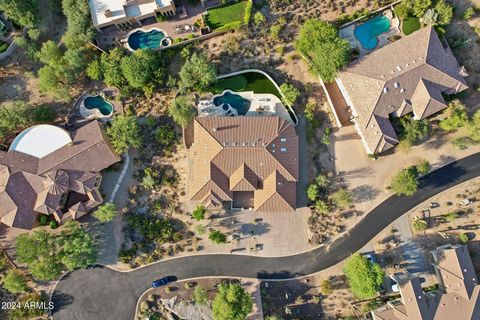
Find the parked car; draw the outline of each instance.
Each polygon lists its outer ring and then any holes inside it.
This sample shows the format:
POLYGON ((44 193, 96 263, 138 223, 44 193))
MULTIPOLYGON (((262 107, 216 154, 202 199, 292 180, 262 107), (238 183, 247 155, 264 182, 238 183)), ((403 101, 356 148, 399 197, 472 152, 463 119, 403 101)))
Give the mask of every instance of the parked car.
POLYGON ((163 277, 163 278, 156 280, 152 282, 152 288, 157 288, 166 285, 171 282, 168 277, 163 277))

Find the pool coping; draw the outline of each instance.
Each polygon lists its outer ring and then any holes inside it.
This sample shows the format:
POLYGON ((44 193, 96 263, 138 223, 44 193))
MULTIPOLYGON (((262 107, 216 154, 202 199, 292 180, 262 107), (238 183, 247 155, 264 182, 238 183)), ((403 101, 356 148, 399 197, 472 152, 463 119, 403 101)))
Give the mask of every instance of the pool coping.
POLYGON ((299 121, 297 116, 291 105, 287 104, 285 101, 285 97, 281 91, 279 86, 278 85, 270 75, 263 71, 258 69, 244 69, 246 70, 242 70, 223 75, 217 76, 217 80, 223 79, 229 77, 239 75, 246 73, 253 72, 259 73, 263 75, 269 79, 274 85, 280 94, 283 100, 282 103, 284 106, 288 107, 287 111, 289 110, 293 116, 294 116, 293 123, 294 121, 294 126, 297 126, 299 121))
MULTIPOLYGON (((164 40, 165 39, 170 38, 165 30, 161 29, 157 27, 153 27, 148 29, 142 27, 131 30, 130 33, 129 31, 125 37, 126 41, 125 43, 126 47, 130 52, 134 52, 142 48, 135 49, 131 48, 128 40, 129 40, 130 35, 131 35, 136 32, 141 31, 145 33, 155 30, 162 32, 165 36, 164 40)), ((165 48, 171 46, 172 42, 167 46, 165 46, 161 45, 163 38, 161 42, 160 40, 160 46, 156 48, 151 48, 151 50, 157 50, 161 48, 165 48)))
POLYGON ((79 107, 79 111, 81 116, 86 119, 107 119, 112 117, 114 112, 115 112, 115 106, 110 102, 103 96, 102 97, 101 92, 100 92, 95 95, 89 94, 91 93, 86 93, 82 95, 79 107), (85 100, 89 97, 97 97, 99 96, 112 107, 112 111, 107 115, 103 115, 99 109, 98 108, 94 108, 90 109, 85 106, 85 100), (86 111, 84 115, 82 111, 86 111))

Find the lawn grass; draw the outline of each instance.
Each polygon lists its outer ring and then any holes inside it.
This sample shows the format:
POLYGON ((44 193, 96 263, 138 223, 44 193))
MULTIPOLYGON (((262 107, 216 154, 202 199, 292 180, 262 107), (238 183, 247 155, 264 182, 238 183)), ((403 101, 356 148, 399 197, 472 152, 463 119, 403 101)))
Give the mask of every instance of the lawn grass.
POLYGON ((231 2, 224 5, 207 10, 206 22, 211 29, 216 30, 229 25, 236 25, 240 26, 244 23, 245 17, 245 12, 247 8, 248 1, 240 1, 238 2, 231 2))
POLYGON ((239 92, 246 91, 252 91, 259 94, 268 93, 276 95, 281 100, 281 96, 275 86, 268 78, 261 74, 256 72, 251 72, 242 74, 218 80, 213 89, 213 93, 217 94, 222 92, 226 89, 228 89, 239 92))
POLYGON ((412 17, 410 16, 403 19, 402 24, 402 32, 406 35, 408 35, 420 29, 421 26, 420 21, 417 17, 412 17))

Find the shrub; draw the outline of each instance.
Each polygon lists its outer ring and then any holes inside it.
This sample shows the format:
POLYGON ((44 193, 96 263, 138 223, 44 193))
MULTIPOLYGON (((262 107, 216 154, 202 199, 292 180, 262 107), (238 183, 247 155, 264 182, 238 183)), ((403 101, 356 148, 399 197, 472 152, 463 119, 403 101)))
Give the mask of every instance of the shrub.
POLYGON ((427 223, 425 220, 417 218, 415 218, 412 223, 412 226, 415 231, 420 232, 425 231, 428 227, 427 223))
POLYGON ((351 256, 346 262, 344 267, 344 271, 354 296, 361 299, 371 298, 375 296, 378 290, 383 283, 384 273, 380 266, 376 263, 372 263, 363 255, 356 253, 351 256))
POLYGON ((199 285, 195 287, 194 294, 194 300, 196 304, 203 305, 207 303, 208 302, 208 298, 206 289, 199 285))
POLYGON ((398 173, 393 178, 389 187, 395 194, 400 195, 404 195, 411 196, 417 191, 419 182, 417 176, 417 171, 415 167, 408 167, 410 168, 403 169, 398 173))
POLYGON ((49 216, 45 215, 40 215, 38 219, 38 222, 40 226, 45 226, 49 224, 49 216))
POLYGON ((291 84, 287 83, 283 83, 280 87, 280 90, 284 98, 284 102, 289 106, 293 106, 293 105, 297 99, 300 93, 300 91, 295 87, 291 84))
POLYGON ((226 235, 221 232, 217 230, 212 230, 209 235, 209 239, 213 242, 217 244, 222 244, 226 243, 226 235))
POLYGON ((332 199, 335 204, 338 208, 342 209, 351 205, 353 201, 352 196, 345 188, 341 188, 332 195, 332 199))
POLYGON ((205 217, 206 212, 207 214, 207 209, 203 206, 197 206, 193 212, 192 213, 193 218, 198 221, 200 221, 204 219, 205 217))
POLYGON ((253 19, 253 21, 256 26, 258 26, 266 22, 266 19, 264 15, 259 11, 258 11, 254 14, 253 19))
POLYGON ((467 243, 469 241, 469 237, 467 233, 460 233, 458 237, 460 242, 465 243, 467 243))
POLYGON ((110 221, 116 216, 117 212, 115 206, 111 201, 100 206, 93 214, 93 216, 101 222, 106 222, 110 221))
POLYGON ((11 293, 15 293, 13 294, 25 292, 27 288, 27 283, 25 278, 19 271, 11 269, 7 272, 5 277, 3 280, 3 287, 11 293))
POLYGON ((323 280, 320 285, 322 295, 328 295, 332 293, 331 282, 328 280, 323 280))
POLYGON ((51 221, 50 221, 49 225, 51 229, 55 229, 59 227, 57 226, 59 226, 57 221, 53 220, 51 221))
POLYGON ((313 202, 317 200, 320 195, 320 189, 318 185, 316 184, 310 184, 307 190, 307 196, 308 200, 313 202))
POLYGON ((452 222, 458 218, 458 216, 457 212, 453 211, 448 213, 447 213, 445 217, 446 221, 451 222, 452 222))
POLYGON ((431 167, 429 162, 428 161, 424 159, 425 160, 421 160, 421 161, 417 166, 416 164, 416 169, 419 174, 426 174, 430 171, 430 167, 431 167))
POLYGON ((470 7, 466 9, 463 15, 463 18, 466 20, 470 20, 475 14, 475 9, 471 7, 470 7))

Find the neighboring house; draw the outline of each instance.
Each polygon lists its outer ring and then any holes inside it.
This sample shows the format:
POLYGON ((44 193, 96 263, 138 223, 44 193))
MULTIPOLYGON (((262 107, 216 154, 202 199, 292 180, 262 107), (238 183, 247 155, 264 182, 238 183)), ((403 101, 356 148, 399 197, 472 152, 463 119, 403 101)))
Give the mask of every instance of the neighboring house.
POLYGON ((114 25, 120 28, 135 26, 141 26, 144 19, 157 16, 156 13, 167 16, 174 15, 176 9, 173 0, 89 0, 89 5, 94 27, 101 32, 102 28, 114 25))
POLYGON ((391 117, 401 117, 408 114, 413 114, 414 119, 423 119, 445 109, 447 105, 442 94, 455 94, 467 89, 467 85, 464 79, 466 75, 464 68, 459 66, 453 53, 446 43, 442 42, 432 27, 426 27, 373 52, 359 59, 338 75, 336 82, 350 112, 357 131, 362 139, 363 146, 369 154, 379 154, 393 147, 399 140, 390 121, 391 117))
POLYGON ((460 245, 447 245, 438 248, 432 252, 434 259, 434 265, 439 285, 439 291, 426 293, 422 290, 420 278, 399 278, 401 299, 390 301, 384 306, 371 312, 374 320, 465 320, 480 319, 480 287, 467 247, 460 245))
POLYGON ((294 126, 288 121, 276 116, 254 117, 236 116, 238 117, 198 117, 193 121, 194 141, 190 149, 189 198, 197 201, 209 209, 234 208, 251 208, 256 211, 263 212, 293 212, 296 207, 296 183, 298 179, 299 162, 298 139, 294 126))
POLYGON ((103 199, 98 189, 101 181, 100 171, 119 161, 119 157, 115 154, 108 142, 99 122, 93 121, 70 133, 61 128, 50 125, 39 125, 26 129, 15 138, 8 151, 0 151, 0 222, 14 228, 30 229, 35 226, 39 214, 51 215, 60 223, 72 219, 77 219, 102 203, 103 199))

